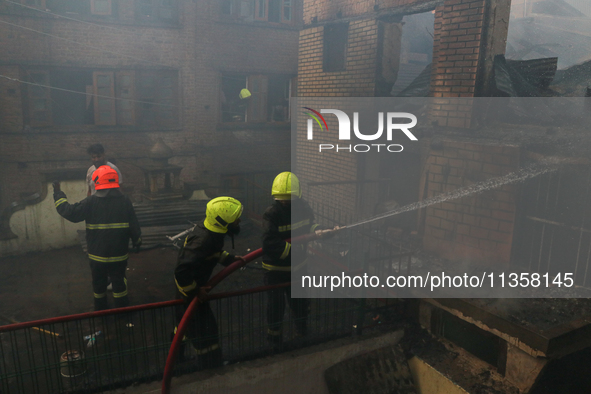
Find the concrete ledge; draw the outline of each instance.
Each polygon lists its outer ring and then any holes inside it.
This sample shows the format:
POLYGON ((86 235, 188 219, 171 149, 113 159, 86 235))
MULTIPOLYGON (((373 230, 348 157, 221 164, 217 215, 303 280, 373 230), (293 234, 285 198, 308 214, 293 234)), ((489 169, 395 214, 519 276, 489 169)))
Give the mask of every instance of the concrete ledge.
MULTIPOLYGON (((348 338, 278 355, 236 364, 214 370, 200 372, 172 379, 172 394, 184 394, 202 392, 210 394, 237 394, 242 393, 275 394, 279 391, 283 394, 329 394, 328 389, 324 380, 324 371, 329 367, 344 360, 385 347, 397 344, 404 335, 403 330, 391 333, 359 338, 348 338)), ((114 392, 120 394, 155 394, 161 392, 161 382, 155 382, 150 384, 127 388, 114 392)))

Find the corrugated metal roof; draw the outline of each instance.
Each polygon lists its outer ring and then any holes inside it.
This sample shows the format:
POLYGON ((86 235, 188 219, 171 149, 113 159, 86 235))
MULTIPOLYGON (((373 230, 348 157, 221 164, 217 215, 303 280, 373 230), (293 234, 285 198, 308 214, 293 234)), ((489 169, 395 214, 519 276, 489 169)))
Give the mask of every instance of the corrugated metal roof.
POLYGON ((540 97, 552 95, 552 92, 547 90, 554 77, 556 72, 557 58, 546 58, 523 61, 515 61, 505 60, 504 56, 499 55, 494 58, 494 79, 497 90, 510 97, 540 97))
POLYGON ((431 63, 425 67, 417 77, 403 90, 397 94, 393 95, 396 97, 427 97, 429 93, 430 88, 431 74, 431 63))

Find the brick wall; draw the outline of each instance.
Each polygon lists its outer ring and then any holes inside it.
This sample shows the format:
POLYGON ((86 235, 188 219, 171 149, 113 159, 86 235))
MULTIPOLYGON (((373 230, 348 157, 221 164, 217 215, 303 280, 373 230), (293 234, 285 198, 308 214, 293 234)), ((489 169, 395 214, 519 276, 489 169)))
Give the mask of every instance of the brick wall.
POLYGON ((324 28, 321 26, 308 28, 301 31, 300 36, 298 74, 298 95, 308 97, 314 96, 325 97, 335 96, 342 97, 356 97, 373 96, 375 88, 378 34, 378 22, 374 19, 362 19, 364 20, 351 21, 349 25, 345 65, 345 70, 336 72, 323 72, 323 34, 324 28))
MULTIPOLYGON (((437 8, 435 14, 433 63, 431 85, 431 96, 436 97, 474 97, 477 85, 478 69, 481 58, 481 43, 485 0, 446 0, 443 6, 437 8)), ((430 112, 431 118, 441 126, 467 128, 471 126, 473 109, 471 105, 450 107, 445 99, 435 100, 430 112)))
MULTIPOLYGON (((445 202, 428 207, 421 215, 424 219, 424 236, 423 240, 425 248, 453 261, 464 261, 503 264, 509 264, 516 206, 516 185, 506 185, 501 187, 470 196, 445 202)), ((443 150, 430 150, 424 170, 423 178, 427 177, 427 193, 422 189, 423 198, 431 197, 482 181, 489 178, 501 176, 517 170, 519 166, 519 148, 514 146, 490 145, 469 142, 445 141, 443 150)))
POLYGON ((477 75, 481 49, 482 28, 484 20, 485 0, 446 0, 443 6, 437 8, 435 15, 434 44, 434 62, 432 82, 432 96, 437 97, 473 97, 475 92, 477 75))
MULTIPOLYGON (((375 90, 378 25, 374 19, 350 21, 346 54, 345 71, 323 73, 324 26, 308 27, 300 32, 298 74, 298 96, 305 97, 306 106, 313 108, 326 108, 331 102, 326 99, 313 99, 317 97, 362 97, 373 96, 375 90)), ((318 144, 325 143, 334 144, 338 139, 337 132, 338 128, 336 118, 326 117, 330 133, 316 133, 313 145, 306 142, 306 116, 300 113, 298 117, 298 146, 294 169, 305 186, 308 182, 345 181, 357 180, 357 172, 359 155, 354 153, 328 151, 319 155, 318 144)), ((319 186, 304 188, 304 195, 313 203, 326 204, 342 212, 352 213, 357 203, 355 185, 343 185, 319 186)), ((342 103, 335 99, 334 108, 342 108, 342 103)))
MULTIPOLYGON (((353 181, 357 180, 358 162, 360 155, 354 152, 330 150, 319 153, 318 144, 333 144, 338 143, 338 123, 335 116, 324 116, 329 130, 321 132, 316 127, 312 141, 307 140, 307 121, 309 117, 302 111, 298 111, 297 118, 297 143, 296 156, 291 158, 295 163, 293 169, 304 185, 304 197, 315 203, 323 204, 342 212, 352 213, 356 205, 356 190, 355 185, 348 184, 307 187, 308 182, 326 182, 353 181)), ((298 100, 298 107, 321 108, 337 108, 347 110, 342 101, 337 98, 332 99, 309 97, 298 100)), ((343 141, 343 145, 350 145, 343 141)))
MULTIPOLYGON (((371 96, 375 95, 376 69, 379 61, 377 52, 365 53, 370 57, 350 58, 353 42, 361 47, 378 46, 377 16, 386 12, 395 13, 398 6, 428 4, 419 0, 384 0, 372 1, 336 0, 308 0, 304 6, 304 28, 300 35, 299 63, 300 95, 308 97, 345 96, 371 96), (323 73, 323 30, 328 22, 349 21, 350 29, 346 72, 323 73), (357 43, 353 34, 362 23, 373 28, 357 43)), ((435 10, 433 62, 430 94, 435 97, 430 115, 442 126, 464 128, 472 126, 473 105, 468 101, 452 103, 449 98, 463 97, 470 98, 482 93, 481 88, 495 55, 504 52, 509 3, 505 0, 446 0, 435 10)), ((482 261, 509 262, 515 209, 515 186, 505 186, 500 189, 430 207, 421 213, 425 247, 449 258, 482 261)), ((518 166, 518 148, 447 141, 443 151, 431 151, 424 166, 427 179, 423 179, 420 184, 428 183, 428 197, 515 170, 518 166)), ((317 151, 306 151, 299 149, 297 167, 305 178, 313 180, 333 180, 356 176, 362 165, 355 154, 348 156, 331 152, 323 155, 321 163, 317 151)), ((332 195, 319 193, 310 197, 331 201, 344 208, 356 206, 351 194, 355 191, 335 189, 331 191, 332 195)), ((306 130, 298 130, 301 139, 306 130)))

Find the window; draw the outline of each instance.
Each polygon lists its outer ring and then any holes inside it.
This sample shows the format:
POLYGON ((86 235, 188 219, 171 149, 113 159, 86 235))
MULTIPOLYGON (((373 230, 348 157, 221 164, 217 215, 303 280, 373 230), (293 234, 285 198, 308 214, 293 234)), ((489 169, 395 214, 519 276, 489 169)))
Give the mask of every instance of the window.
POLYGON ((111 15, 111 0, 91 0, 91 13, 94 15, 111 15))
POLYGON ((140 126, 145 127, 174 127, 178 126, 177 95, 177 75, 176 71, 160 70, 119 70, 52 69, 42 71, 36 70, 27 72, 28 80, 37 85, 28 85, 28 116, 30 125, 34 127, 58 125, 140 126), (81 93, 86 93, 86 99, 81 99, 81 93), (46 88, 50 85, 58 89, 46 88))
POLYGON ((95 95, 94 100, 94 123, 98 125, 112 125, 116 124, 115 100, 114 87, 114 77, 113 72, 93 72, 93 91, 95 95))
POLYGON ((333 72, 345 70, 346 62, 346 50, 348 39, 348 24, 341 23, 339 24, 328 25, 324 27, 324 37, 323 60, 323 72, 333 72))
POLYGON ((66 14, 89 15, 95 16, 103 18, 113 16, 113 17, 117 16, 118 0, 46 0, 48 8, 53 12, 66 14))
POLYGON ((293 19, 293 8, 292 4, 293 0, 255 0, 255 18, 258 20, 276 23, 291 23, 293 19))
POLYGON ((233 19, 238 19, 252 21, 254 17, 253 12, 253 0, 221 0, 221 12, 223 16, 232 18, 233 19))
POLYGON ((42 9, 46 9, 46 7, 45 0, 20 0, 20 3, 28 6, 42 9))
POLYGON ((116 75, 116 79, 118 83, 116 87, 116 96, 120 99, 117 103, 117 119, 117 124, 122 125, 133 125, 135 120, 135 108, 133 100, 135 96, 134 92, 135 92, 134 88, 135 74, 133 71, 119 71, 116 75))
POLYGON ((135 0, 136 20, 166 23, 178 23, 178 12, 176 0, 135 0))
POLYGON ((240 74, 222 75, 221 94, 221 122, 285 122, 290 120, 289 107, 289 100, 292 95, 292 79, 288 76, 250 75, 240 74), (249 98, 240 99, 240 93, 243 89, 248 89, 251 95, 249 98))
POLYGON ((137 73, 138 75, 136 99, 142 102, 137 105, 139 117, 138 124, 148 127, 158 126, 175 125, 178 123, 177 118, 177 77, 176 72, 168 71, 142 71, 137 73))

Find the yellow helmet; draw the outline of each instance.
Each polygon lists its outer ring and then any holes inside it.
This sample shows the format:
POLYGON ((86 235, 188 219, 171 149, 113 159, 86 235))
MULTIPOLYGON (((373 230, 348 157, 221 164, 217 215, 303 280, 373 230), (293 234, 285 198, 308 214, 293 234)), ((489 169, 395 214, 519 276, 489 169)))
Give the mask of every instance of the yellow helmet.
POLYGON ((206 209, 206 217, 204 221, 204 224, 207 229, 213 232, 220 233, 226 233, 228 230, 228 225, 234 222, 241 216, 243 208, 241 203, 237 200, 231 197, 217 197, 208 202, 206 209))
POLYGON ((300 198, 302 194, 300 183, 296 175, 290 172, 283 172, 276 176, 273 183, 272 188, 272 194, 275 200, 291 200, 294 198, 300 198))

